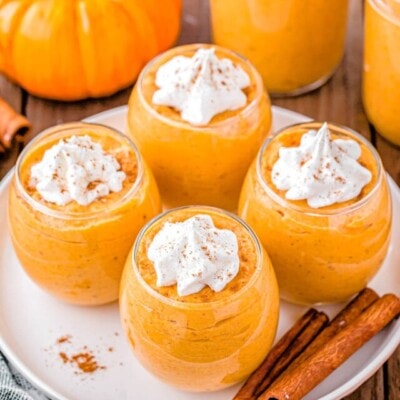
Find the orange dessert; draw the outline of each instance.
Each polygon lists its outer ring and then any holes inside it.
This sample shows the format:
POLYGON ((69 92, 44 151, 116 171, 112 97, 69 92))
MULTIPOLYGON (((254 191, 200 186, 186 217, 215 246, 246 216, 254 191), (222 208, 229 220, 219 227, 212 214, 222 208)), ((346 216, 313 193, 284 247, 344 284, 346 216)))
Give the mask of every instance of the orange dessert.
POLYGON ((251 229, 235 216, 219 209, 195 206, 171 210, 154 219, 139 234, 132 253, 128 258, 121 281, 120 308, 124 329, 135 354, 146 368, 161 379, 181 389, 193 391, 211 391, 224 388, 240 381, 250 374, 260 363, 270 349, 276 333, 279 309, 279 294, 274 272, 268 257, 251 229), (232 251, 228 242, 221 245, 219 235, 233 236, 237 244, 236 251, 232 251), (223 269, 232 266, 232 256, 237 262, 237 271, 223 269), (210 275, 210 270, 221 261, 222 268, 210 275), (163 279, 169 280, 172 272, 177 274, 176 280, 163 283, 163 279), (188 238, 173 243, 176 234, 188 238), (156 259, 164 251, 169 254, 167 258, 156 259), (159 241, 163 233, 167 239, 159 241), (153 248, 157 242, 158 254, 153 248), (165 268, 159 276, 160 266, 165 268), (225 286, 219 286, 223 279, 225 286))
POLYGON ((400 116, 399 112, 400 96, 400 2, 393 0, 367 0, 365 7, 365 20, 364 57, 362 94, 364 107, 369 120, 380 134, 393 143, 400 146, 400 116))
POLYGON ((148 64, 143 70, 133 91, 129 102, 128 121, 128 132, 138 145, 141 152, 154 173, 160 190, 163 203, 167 207, 191 204, 202 204, 216 206, 231 210, 235 209, 245 174, 260 145, 269 132, 271 124, 271 111, 269 99, 263 87, 261 77, 250 63, 229 50, 209 45, 188 45, 169 50, 148 64))
POLYGON ((242 54, 252 62, 259 71, 269 92, 276 95, 294 95, 303 93, 321 86, 333 73, 343 57, 348 9, 348 0, 325 1, 317 0, 287 0, 283 1, 269 0, 211 0, 211 8, 213 39, 218 45, 225 46, 242 54))
POLYGON ((391 203, 385 174, 378 155, 370 143, 361 136, 349 129, 329 124, 330 138, 321 133, 327 126, 321 127, 321 123, 314 122, 296 125, 284 129, 264 144, 250 170, 245 181, 240 198, 239 213, 254 229, 270 256, 276 272, 282 298, 293 302, 306 304, 338 302, 346 299, 362 289, 379 269, 386 255, 390 238, 391 218, 391 203), (283 168, 277 162, 286 156, 291 163, 283 168), (296 154, 304 146, 309 153, 304 155, 296 154), (279 180, 290 187, 276 187, 279 180), (306 178, 299 174, 308 173, 306 178))
POLYGON ((95 305, 113 301, 118 298, 119 282, 124 262, 140 228, 161 210, 159 195, 154 179, 130 140, 113 129, 98 125, 78 123, 57 126, 42 133, 25 148, 17 163, 15 176, 11 185, 9 195, 9 225, 15 251, 24 269, 35 282, 51 294, 67 302, 84 305, 95 305), (111 190, 105 189, 106 183, 95 176, 98 168, 101 172, 111 177, 110 184, 111 190), (83 161, 79 159, 86 150, 98 152, 83 161), (118 166, 113 176, 109 169, 113 166, 118 166), (102 164, 104 157, 108 161, 112 160, 112 164, 102 164), (90 174, 94 176, 91 181, 84 181, 90 174))

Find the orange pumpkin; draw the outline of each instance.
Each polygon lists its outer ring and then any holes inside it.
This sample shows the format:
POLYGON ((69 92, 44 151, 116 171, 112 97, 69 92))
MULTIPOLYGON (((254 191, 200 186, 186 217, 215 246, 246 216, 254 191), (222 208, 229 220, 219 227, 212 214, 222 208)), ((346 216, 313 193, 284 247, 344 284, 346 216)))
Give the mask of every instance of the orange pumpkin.
POLYGON ((130 84, 134 81, 145 62, 172 45, 177 37, 180 27, 181 0, 0 0, 0 71, 34 95, 58 100, 72 100, 109 95, 130 84))

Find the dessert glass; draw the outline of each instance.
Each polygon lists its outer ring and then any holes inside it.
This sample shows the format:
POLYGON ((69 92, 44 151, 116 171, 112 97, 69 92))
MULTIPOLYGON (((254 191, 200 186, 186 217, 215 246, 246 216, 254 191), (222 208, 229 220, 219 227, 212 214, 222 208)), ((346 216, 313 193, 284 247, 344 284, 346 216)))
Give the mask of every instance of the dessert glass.
POLYGON ((155 181, 136 148, 129 138, 106 126, 82 123, 63 124, 46 130, 29 143, 21 154, 17 162, 15 175, 10 186, 8 216, 11 236, 14 248, 21 265, 33 281, 52 295, 66 302, 82 305, 97 305, 113 301, 118 298, 120 277, 128 253, 141 227, 161 210, 161 205, 158 191, 155 181), (36 190, 29 187, 30 167, 42 159, 43 153, 63 138, 67 138, 73 135, 89 135, 91 139, 100 142, 105 150, 115 155, 127 177, 120 192, 107 195, 98 199, 86 206, 80 205, 74 201, 62 206, 45 201, 36 190))
POLYGON ((363 69, 362 92, 363 104, 368 118, 379 134, 400 147, 400 115, 399 111, 400 95, 400 3, 393 0, 367 0, 365 7, 364 65, 363 69))
POLYGON ((166 382, 183 390, 198 391, 212 391, 224 388, 240 381, 250 374, 261 362, 271 347, 276 333, 279 310, 279 294, 275 275, 268 256, 253 232, 244 222, 234 215, 222 210, 208 207, 193 206, 179 208, 168 211, 149 222, 140 232, 125 266, 121 282, 120 305, 121 318, 126 335, 134 352, 143 365, 157 377, 166 382), (176 286, 157 287, 153 264, 148 260, 146 251, 154 236, 166 221, 173 222, 182 221, 199 213, 210 215, 216 227, 232 229, 238 238, 240 263, 239 274, 220 292, 215 292, 207 286, 199 292, 180 298, 177 293, 176 286))
POLYGON ((168 208, 191 204, 202 204, 220 207, 232 211, 236 208, 241 186, 248 168, 264 139, 268 135, 271 124, 271 110, 269 98, 264 89, 261 77, 252 65, 245 59, 226 49, 203 44, 195 44, 173 48, 151 61, 142 71, 132 93, 129 103, 128 118, 128 132, 138 146, 143 156, 155 175, 160 191, 163 204, 168 208), (247 104, 242 108, 235 111, 226 111, 217 115, 206 126, 194 126, 180 118, 180 113, 170 107, 154 105, 151 97, 157 89, 154 81, 157 68, 177 55, 191 56, 200 48, 215 47, 217 56, 231 59, 242 67, 250 76, 251 86, 243 91, 247 94, 247 104))
POLYGON ((270 257, 276 272, 282 298, 291 302, 303 304, 333 303, 346 300, 366 286, 369 281, 379 269, 386 255, 390 238, 391 220, 391 201, 385 173, 380 159, 376 151, 366 139, 350 129, 329 123, 329 129, 333 138, 354 139, 360 146, 363 152, 358 162, 371 171, 373 177, 370 183, 365 186, 358 197, 349 201, 315 209, 308 206, 306 200, 292 201, 285 198, 285 192, 278 190, 271 181, 271 169, 278 156, 278 149, 282 146, 288 147, 297 146, 302 135, 313 128, 317 130, 322 126, 318 121, 295 125, 285 128, 264 143, 245 180, 240 199, 239 214, 255 231, 270 257))
POLYGON ((270 94, 279 96, 286 95, 298 95, 317 88, 327 81, 339 64, 344 52, 348 7, 348 0, 327 1, 315 0, 286 0, 282 1, 270 0, 210 0, 213 37, 216 44, 227 47, 242 54, 250 60, 259 71, 270 94))

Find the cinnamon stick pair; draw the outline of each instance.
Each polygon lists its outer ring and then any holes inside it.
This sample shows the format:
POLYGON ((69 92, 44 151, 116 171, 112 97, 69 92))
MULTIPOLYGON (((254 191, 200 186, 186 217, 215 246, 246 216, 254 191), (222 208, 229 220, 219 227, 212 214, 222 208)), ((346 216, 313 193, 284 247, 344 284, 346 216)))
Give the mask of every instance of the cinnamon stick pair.
POLYGON ((233 399, 239 400, 299 400, 332 372, 365 343, 383 328, 400 313, 400 299, 391 293, 380 298, 373 290, 366 288, 336 316, 330 323, 326 324, 328 319, 321 316, 317 311, 312 309, 303 315, 272 349, 262 364, 248 379, 233 399))
POLYGON ((314 309, 310 309, 302 316, 271 350, 260 366, 251 375, 234 398, 234 400, 251 400, 256 399, 257 393, 261 393, 290 363, 296 357, 301 353, 308 344, 328 322, 328 317, 324 314, 314 309))
POLYGON ((14 137, 18 134, 22 134, 29 130, 31 126, 28 120, 23 116, 18 113, 4 100, 0 97, 0 153, 4 152, 11 147, 12 142, 14 137))

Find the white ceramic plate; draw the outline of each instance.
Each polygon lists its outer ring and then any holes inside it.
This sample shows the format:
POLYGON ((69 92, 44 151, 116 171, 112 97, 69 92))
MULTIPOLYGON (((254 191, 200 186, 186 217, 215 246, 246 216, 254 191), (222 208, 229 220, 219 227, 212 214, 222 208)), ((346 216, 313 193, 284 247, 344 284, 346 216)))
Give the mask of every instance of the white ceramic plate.
MULTIPOLYGON (((133 355, 123 335, 119 319, 117 304, 94 308, 76 307, 60 303, 36 287, 25 275, 13 251, 7 227, 6 214, 7 192, 12 172, 0 183, 0 348, 11 362, 36 386, 52 398, 58 400, 95 400, 126 399, 145 400, 149 399, 180 400, 230 400, 240 385, 217 393, 195 394, 178 391, 160 382, 143 369, 133 355), (73 364, 62 362, 60 351, 69 356, 81 351, 91 351, 99 365, 107 367, 90 374, 83 373, 73 364), (60 344, 56 341, 66 335, 70 335, 69 341, 60 344)), ((308 395, 306 399, 336 400, 352 392, 367 379, 389 358, 400 342, 400 319, 376 336, 308 395)), ((390 179, 390 186, 394 205, 393 234, 388 255, 383 267, 370 285, 379 293, 392 292, 400 296, 400 190, 390 179)), ((126 106, 93 116, 87 120, 112 126, 123 131, 125 127, 126 106)), ((283 303, 278 334, 278 339, 306 309, 283 303)), ((307 120, 305 116, 274 106, 274 130, 287 125, 307 120)), ((338 312, 338 307, 324 307, 331 316, 338 312)))

